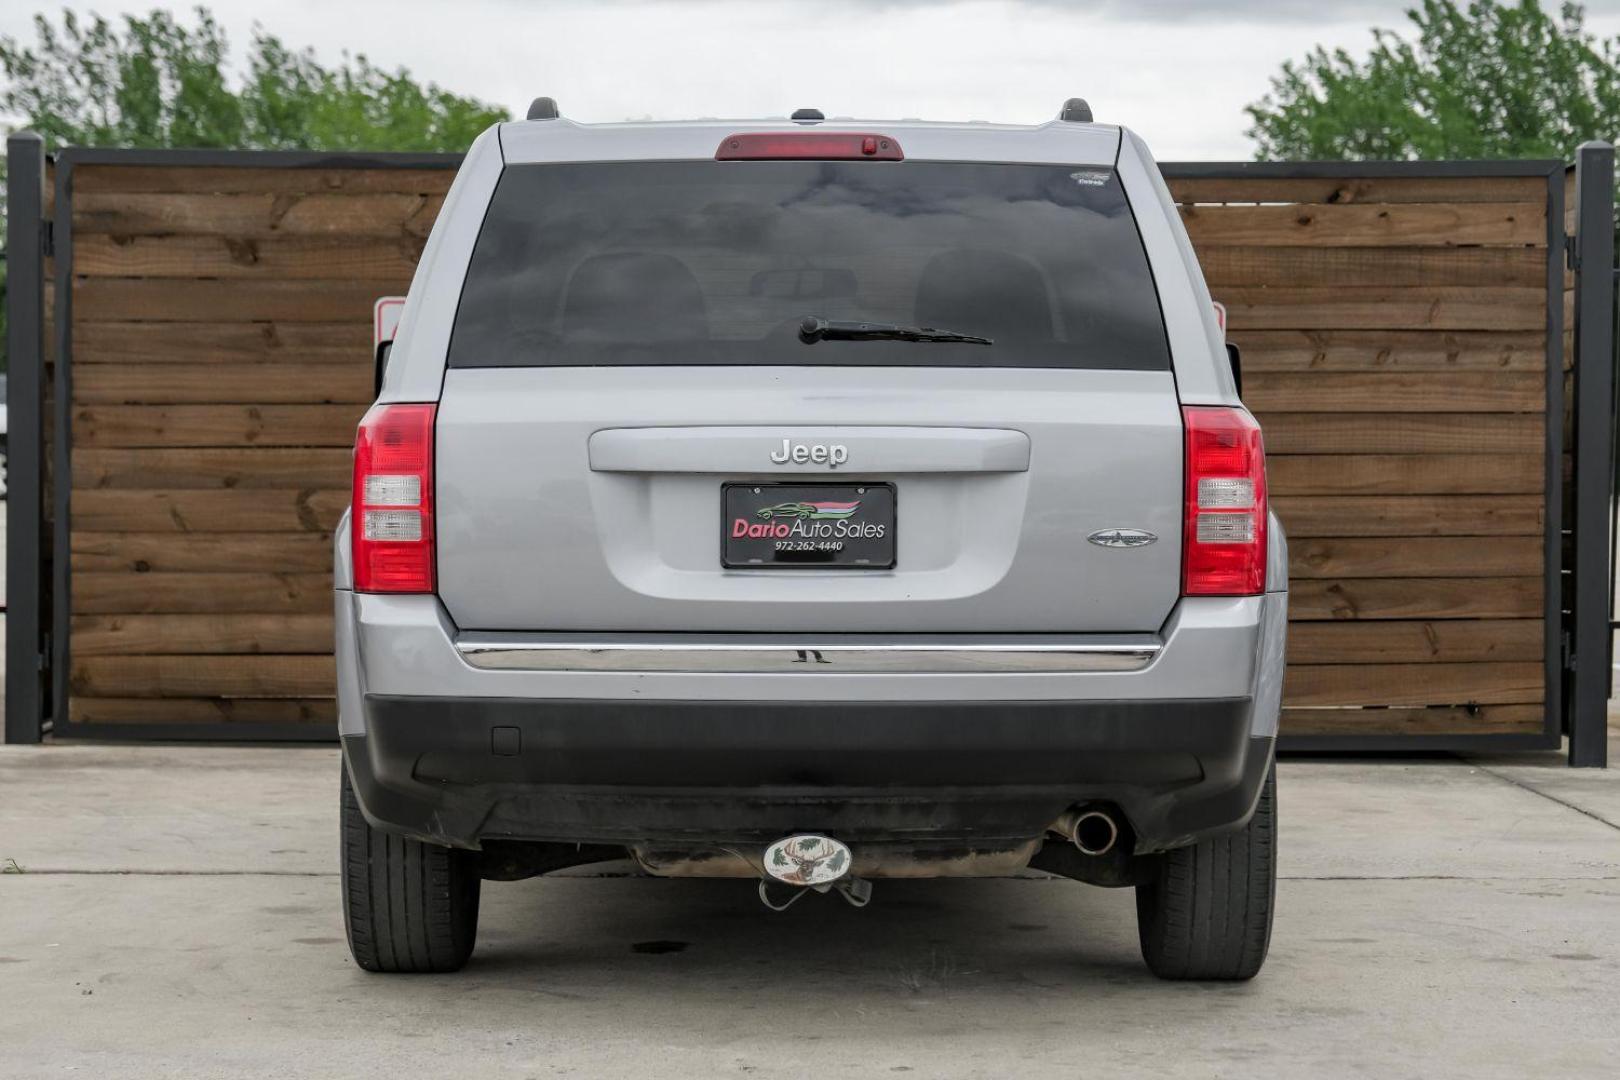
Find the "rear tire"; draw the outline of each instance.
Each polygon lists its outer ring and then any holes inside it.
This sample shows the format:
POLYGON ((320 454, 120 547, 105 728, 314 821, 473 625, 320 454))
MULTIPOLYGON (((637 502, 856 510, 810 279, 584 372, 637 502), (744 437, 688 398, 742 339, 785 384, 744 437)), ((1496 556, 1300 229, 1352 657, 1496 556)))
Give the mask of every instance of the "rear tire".
POLYGON ((341 878, 347 939, 354 961, 365 971, 398 973, 436 973, 457 971, 467 962, 475 943, 481 880, 473 853, 403 838, 372 827, 363 816, 345 764, 342 768, 340 820, 341 834, 341 878))
POLYGON ((1276 824, 1275 765, 1267 776, 1255 814, 1243 829, 1164 854, 1156 880, 1136 888, 1140 949, 1149 969, 1160 978, 1179 980, 1248 980, 1257 974, 1267 957, 1272 927, 1276 877, 1276 824))

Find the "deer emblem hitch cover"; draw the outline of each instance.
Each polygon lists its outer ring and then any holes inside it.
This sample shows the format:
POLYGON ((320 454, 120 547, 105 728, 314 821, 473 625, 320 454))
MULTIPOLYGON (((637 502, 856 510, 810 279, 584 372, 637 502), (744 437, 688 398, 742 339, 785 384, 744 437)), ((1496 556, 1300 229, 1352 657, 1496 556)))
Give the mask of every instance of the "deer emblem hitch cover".
POLYGON ((836 881, 848 873, 852 864, 851 852, 845 844, 826 836, 807 834, 792 836, 776 841, 766 848, 763 863, 765 871, 776 880, 790 885, 811 887, 824 886, 836 881))

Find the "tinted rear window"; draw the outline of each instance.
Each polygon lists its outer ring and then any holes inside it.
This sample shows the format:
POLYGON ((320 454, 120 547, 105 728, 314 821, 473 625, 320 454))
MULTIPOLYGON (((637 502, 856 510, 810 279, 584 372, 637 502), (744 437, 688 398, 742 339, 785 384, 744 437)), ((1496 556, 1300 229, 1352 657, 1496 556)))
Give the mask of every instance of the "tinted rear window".
POLYGON ((503 173, 475 246, 451 339, 449 363, 457 367, 653 364, 999 366, 1168 369, 1166 336, 1151 273, 1119 180, 1112 170, 1069 166, 915 162, 681 162, 510 165, 503 173), (994 339, 985 345, 868 341, 800 342, 796 330, 806 316, 946 329, 994 339))

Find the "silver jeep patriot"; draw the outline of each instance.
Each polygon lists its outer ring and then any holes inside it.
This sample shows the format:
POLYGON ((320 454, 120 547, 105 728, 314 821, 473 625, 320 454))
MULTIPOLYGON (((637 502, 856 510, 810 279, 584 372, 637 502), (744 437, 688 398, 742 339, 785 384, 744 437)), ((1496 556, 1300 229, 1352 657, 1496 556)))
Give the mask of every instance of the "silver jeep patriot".
POLYGON ((349 946, 367 971, 453 971, 474 946, 481 883, 626 857, 650 876, 739 878, 779 911, 813 892, 865 906, 880 879, 1045 873, 1136 892, 1141 948, 1150 969, 1164 978, 1248 979, 1268 953, 1275 880, 1274 754, 1285 642, 1286 560, 1282 530, 1268 512, 1263 449, 1195 256, 1158 169, 1140 138, 1071 100, 1060 119, 1036 126, 833 120, 807 109, 786 120, 577 125, 540 98, 526 120, 493 126, 471 146, 430 235, 355 447, 352 509, 336 535, 336 645, 342 744, 342 871, 349 946))

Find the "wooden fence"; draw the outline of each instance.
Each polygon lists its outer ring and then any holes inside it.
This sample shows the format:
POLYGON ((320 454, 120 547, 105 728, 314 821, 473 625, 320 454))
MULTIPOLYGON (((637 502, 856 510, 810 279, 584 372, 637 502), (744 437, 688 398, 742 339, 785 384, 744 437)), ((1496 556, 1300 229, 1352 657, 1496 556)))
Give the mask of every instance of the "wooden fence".
POLYGON ((1290 178, 1248 175, 1180 177, 1171 184, 1213 293, 1230 311, 1230 338, 1243 349, 1244 397, 1263 425, 1273 503, 1290 539, 1290 634, 1283 731, 1296 736, 1540 734, 1547 729, 1548 654, 1558 631, 1548 614, 1550 494, 1548 409, 1561 397, 1562 377, 1548 375, 1564 313, 1548 297, 1562 298, 1562 170, 1539 165, 1531 175, 1413 175, 1413 169, 1290 178))
MULTIPOLYGON (((1446 166, 1166 166, 1172 191, 1243 358, 1244 395, 1265 429, 1273 502, 1291 537, 1291 619, 1284 733, 1298 745, 1547 745, 1557 734, 1557 549, 1560 435, 1562 303, 1563 166, 1544 162, 1446 166)), ((328 734, 333 719, 330 594, 331 531, 348 501, 349 446, 371 392, 370 309, 375 297, 404 291, 453 172, 453 160, 389 158, 336 163, 313 156, 70 151, 57 165, 57 246, 57 338, 70 359, 58 376, 54 453, 69 517, 59 530, 57 709, 58 734, 180 734, 187 730, 328 734)))
POLYGON ((146 158, 139 164, 75 161, 71 176, 71 412, 67 724, 333 723, 331 532, 347 505, 353 431, 372 396, 371 309, 377 296, 404 292, 453 174, 454 159, 395 167, 345 167, 193 165, 146 158))

